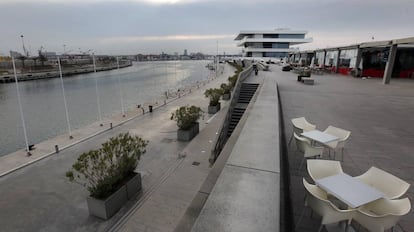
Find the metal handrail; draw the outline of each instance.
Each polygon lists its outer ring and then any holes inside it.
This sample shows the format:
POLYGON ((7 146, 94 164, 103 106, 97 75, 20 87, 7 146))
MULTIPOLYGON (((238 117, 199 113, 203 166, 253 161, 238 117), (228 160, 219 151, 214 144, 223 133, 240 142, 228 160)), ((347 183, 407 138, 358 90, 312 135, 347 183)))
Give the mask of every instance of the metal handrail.
POLYGON ((232 95, 231 102, 230 102, 228 110, 222 126, 218 135, 215 139, 214 144, 215 144, 211 152, 211 154, 209 160, 210 164, 213 164, 219 155, 227 141, 227 135, 229 127, 232 114, 234 109, 237 104, 240 92, 242 82, 250 75, 253 69, 253 67, 251 63, 248 68, 239 73, 236 83, 236 84, 231 95, 232 95))

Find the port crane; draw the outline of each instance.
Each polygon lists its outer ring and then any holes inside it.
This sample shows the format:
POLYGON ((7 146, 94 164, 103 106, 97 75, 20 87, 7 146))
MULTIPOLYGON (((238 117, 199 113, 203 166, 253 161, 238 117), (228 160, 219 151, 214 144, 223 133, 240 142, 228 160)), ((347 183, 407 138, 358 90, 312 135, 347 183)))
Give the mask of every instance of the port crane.
POLYGON ((24 55, 24 56, 29 57, 29 52, 26 48, 24 44, 24 36, 22 35, 20 36, 22 40, 22 44, 24 55))

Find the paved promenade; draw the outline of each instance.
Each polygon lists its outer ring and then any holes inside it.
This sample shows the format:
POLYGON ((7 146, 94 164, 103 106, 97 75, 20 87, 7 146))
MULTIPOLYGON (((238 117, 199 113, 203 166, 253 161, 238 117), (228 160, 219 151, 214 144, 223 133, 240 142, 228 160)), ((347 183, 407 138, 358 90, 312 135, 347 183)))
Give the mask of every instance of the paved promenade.
MULTIPOLYGON (((290 138, 292 131, 292 127, 290 119, 304 116, 312 123, 317 124, 317 129, 322 130, 331 125, 346 129, 352 132, 346 147, 342 165, 344 172, 354 176, 362 174, 372 166, 376 166, 401 178, 412 184, 405 197, 409 197, 412 205, 414 202, 414 80, 406 79, 393 79, 389 85, 382 85, 382 79, 364 79, 348 77, 341 75, 313 75, 315 85, 304 85, 296 80, 297 75, 292 72, 282 72, 280 66, 271 65, 271 69, 278 83, 284 118, 286 140, 290 138)), ((296 152, 295 144, 293 141, 289 148, 289 155, 293 209, 296 222, 304 207, 303 201, 305 192, 302 182, 303 175, 310 181, 305 164, 300 171, 297 170, 303 156, 296 152)), ((299 225, 298 232, 316 231, 319 225, 320 219, 316 216, 310 217, 310 210, 307 209, 304 220, 299 225)), ((414 214, 412 209, 409 214, 401 219, 400 224, 395 231, 414 232, 414 214)))
POLYGON ((227 106, 225 102, 222 103, 223 108, 222 112, 214 116, 206 114, 200 122, 200 131, 199 138, 190 143, 176 141, 176 122, 169 119, 172 112, 181 105, 198 105, 207 113, 208 99, 204 97, 205 89, 219 87, 220 83, 227 82, 228 76, 233 75, 234 69, 226 64, 223 74, 205 84, 201 84, 199 89, 195 89, 185 96, 175 99, 164 106, 157 107, 154 112, 142 115, 138 110, 133 110, 127 115, 126 119, 132 118, 119 126, 101 133, 112 122, 114 126, 124 120, 121 116, 104 122, 104 128, 94 125, 74 133, 74 139, 70 140, 65 136, 53 139, 37 145, 31 157, 26 157, 22 151, 14 158, 15 162, 7 163, 2 163, 2 174, 24 163, 21 159, 28 163, 33 159, 48 155, 43 159, 28 166, 17 170, 0 178, 0 204, 1 208, 0 215, 1 231, 105 231, 114 229, 124 231, 172 231, 192 198, 190 189, 197 191, 202 183, 193 180, 203 179, 208 172, 208 160, 211 143, 215 137, 220 120, 227 106), (83 187, 68 181, 65 177, 65 173, 80 154, 91 149, 96 149, 109 138, 125 131, 141 136, 150 141, 147 152, 142 158, 138 168, 143 177, 143 192, 140 198, 132 201, 110 220, 104 221, 88 215, 85 197, 89 194, 83 187), (54 144, 61 143, 61 147, 70 145, 80 138, 87 137, 94 133, 98 134, 92 138, 71 146, 57 154, 47 155, 55 149, 54 144), (193 161, 201 163, 193 166, 193 161), (116 221, 120 222, 113 227, 116 221), (184 171, 183 167, 189 168, 184 171))

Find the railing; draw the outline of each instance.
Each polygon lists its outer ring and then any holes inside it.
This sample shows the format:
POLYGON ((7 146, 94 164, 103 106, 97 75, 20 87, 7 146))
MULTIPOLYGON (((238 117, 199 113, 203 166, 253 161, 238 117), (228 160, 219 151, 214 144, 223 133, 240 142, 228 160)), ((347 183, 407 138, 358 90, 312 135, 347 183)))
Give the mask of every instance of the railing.
POLYGON ((252 70, 252 65, 250 61, 246 60, 245 61, 245 66, 249 66, 246 69, 239 73, 236 84, 234 88, 232 93, 232 97, 227 113, 220 131, 214 142, 214 147, 211 152, 211 154, 209 160, 210 164, 213 164, 219 155, 227 141, 227 135, 232 114, 235 107, 238 101, 239 96, 242 82, 250 75, 253 69, 252 70))

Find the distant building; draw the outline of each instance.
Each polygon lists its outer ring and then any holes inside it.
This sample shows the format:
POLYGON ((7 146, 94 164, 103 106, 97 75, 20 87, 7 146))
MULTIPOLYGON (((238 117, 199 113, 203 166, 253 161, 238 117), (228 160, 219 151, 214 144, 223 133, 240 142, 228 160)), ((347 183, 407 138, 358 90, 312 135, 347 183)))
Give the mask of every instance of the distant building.
POLYGON ((184 52, 184 56, 188 56, 187 49, 185 49, 184 52))
POLYGON ((311 38, 305 38, 307 31, 295 31, 287 29, 277 29, 266 31, 258 30, 240 31, 240 32, 235 39, 239 43, 236 45, 243 48, 242 52, 244 57, 266 57, 281 58, 288 57, 288 54, 296 50, 289 47, 292 45, 296 45, 311 42, 314 40, 311 38))
POLYGON ((49 60, 56 60, 57 58, 56 52, 43 52, 43 55, 49 60))
POLYGON ((17 57, 15 58, 20 57, 23 55, 21 53, 14 51, 10 50, 10 56, 13 57, 17 57))

